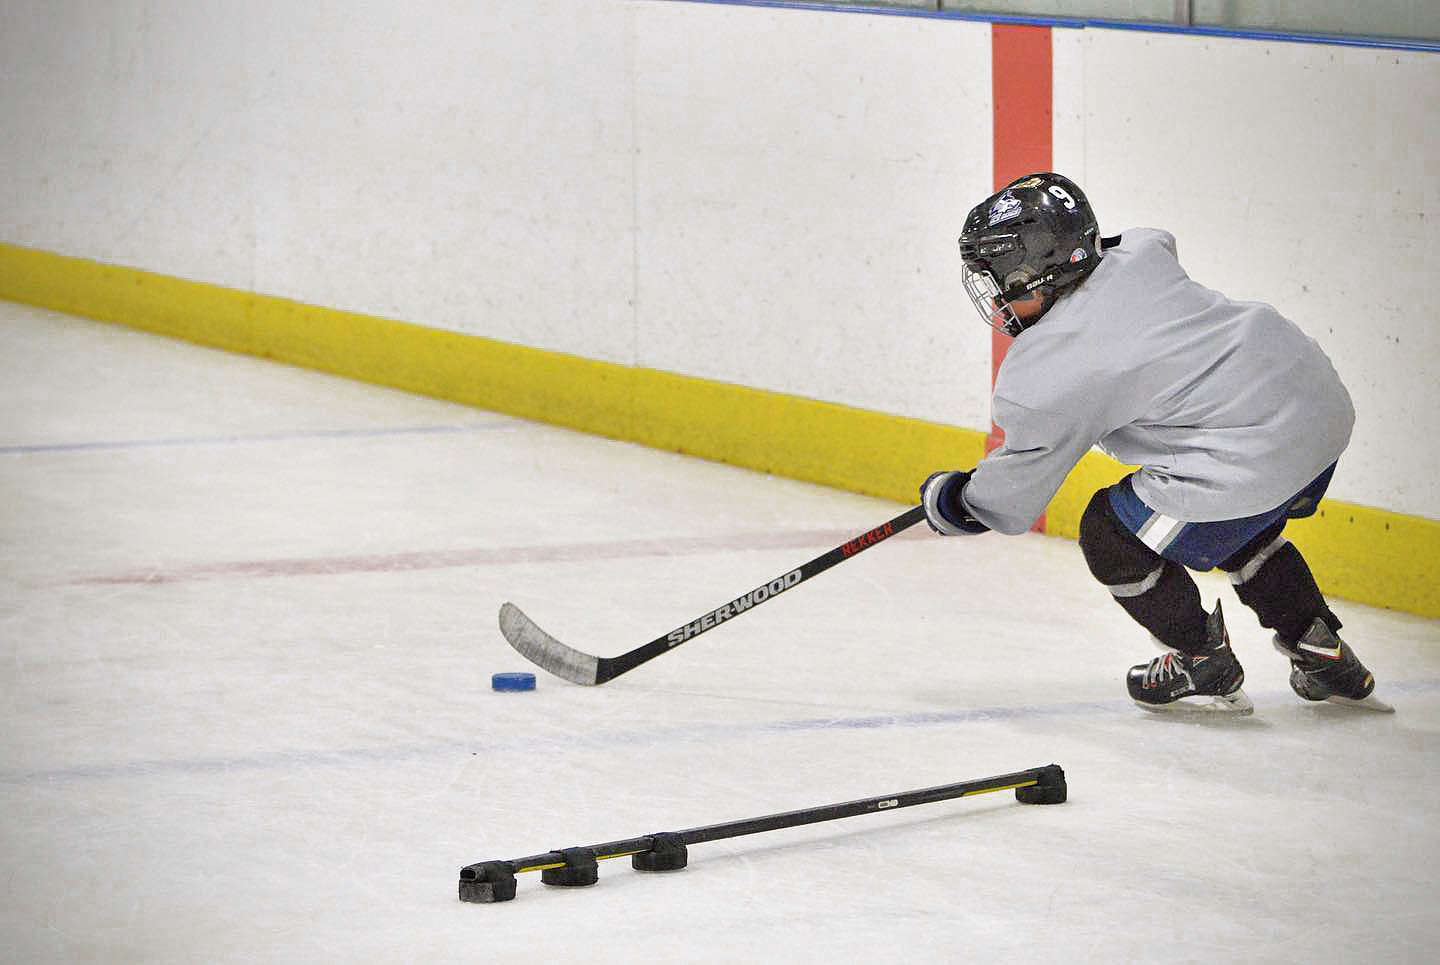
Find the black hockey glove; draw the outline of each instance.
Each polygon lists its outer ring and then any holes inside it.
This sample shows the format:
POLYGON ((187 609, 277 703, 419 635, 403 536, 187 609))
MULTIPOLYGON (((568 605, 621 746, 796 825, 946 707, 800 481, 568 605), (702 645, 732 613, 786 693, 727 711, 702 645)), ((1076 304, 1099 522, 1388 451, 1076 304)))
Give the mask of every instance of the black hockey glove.
POLYGON ((921 501, 925 510, 928 524, 933 531, 941 535, 973 535, 987 532, 989 528, 969 513, 961 499, 961 494, 971 475, 971 471, 951 470, 932 473, 920 488, 921 501))

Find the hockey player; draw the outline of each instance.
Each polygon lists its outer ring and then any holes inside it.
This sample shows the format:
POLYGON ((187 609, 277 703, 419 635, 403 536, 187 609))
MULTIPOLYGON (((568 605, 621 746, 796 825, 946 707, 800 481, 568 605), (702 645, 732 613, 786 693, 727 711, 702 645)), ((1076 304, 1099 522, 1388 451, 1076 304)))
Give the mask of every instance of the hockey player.
POLYGON ((1248 714, 1254 707, 1242 689, 1244 673, 1230 646, 1219 603, 1207 615, 1188 569, 1227 571, 1240 601, 1252 609, 1291 664, 1290 684, 1299 697, 1391 710, 1373 696, 1374 680, 1346 642, 1302 555, 1282 534, 1288 519, 1313 515, 1350 437, 1355 414, 1348 393, 1320 347, 1269 305, 1234 301, 1191 280, 1178 264, 1175 239, 1165 231, 1135 228, 1103 239, 1085 194, 1065 176, 1044 172, 1019 179, 971 210, 959 242, 967 291, 984 321, 1015 338, 996 377, 992 410, 1005 442, 971 471, 936 471, 922 485, 921 496, 931 528, 944 535, 1027 531, 1081 457, 1094 445, 1138 471, 1094 495, 1080 521, 1080 546, 1092 574, 1167 653, 1128 671, 1129 696, 1146 709, 1206 708, 1248 714))

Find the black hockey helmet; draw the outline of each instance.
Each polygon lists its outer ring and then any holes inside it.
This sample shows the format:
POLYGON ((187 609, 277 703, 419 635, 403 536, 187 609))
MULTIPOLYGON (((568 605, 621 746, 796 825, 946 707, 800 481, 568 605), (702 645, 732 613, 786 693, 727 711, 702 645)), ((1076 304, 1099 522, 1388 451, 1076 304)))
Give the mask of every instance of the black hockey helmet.
POLYGON ((985 322, 1013 337, 1019 335, 1031 322, 1022 321, 1010 307, 1009 301, 1040 290, 1052 298, 1066 292, 1085 278, 1099 263, 1098 223, 1082 190, 1067 178, 1049 171, 1020 178, 972 209, 966 220, 959 240, 967 292, 985 322))

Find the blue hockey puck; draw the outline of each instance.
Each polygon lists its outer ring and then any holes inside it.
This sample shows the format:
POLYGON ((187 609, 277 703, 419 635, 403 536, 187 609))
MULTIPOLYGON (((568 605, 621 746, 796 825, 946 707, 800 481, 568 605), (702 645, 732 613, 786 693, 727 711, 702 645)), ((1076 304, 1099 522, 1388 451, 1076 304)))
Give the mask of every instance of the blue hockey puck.
POLYGON ((492 675, 492 689, 496 691, 511 692, 530 691, 536 688, 536 679, 533 673, 518 672, 520 673, 497 673, 492 675))

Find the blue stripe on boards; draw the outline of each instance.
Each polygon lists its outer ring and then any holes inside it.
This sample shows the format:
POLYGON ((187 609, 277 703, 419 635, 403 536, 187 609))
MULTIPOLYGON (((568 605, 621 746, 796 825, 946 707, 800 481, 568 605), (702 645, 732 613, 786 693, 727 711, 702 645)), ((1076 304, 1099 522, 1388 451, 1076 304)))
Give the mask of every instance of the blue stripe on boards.
POLYGON ((793 0, 671 0, 678 2, 875 15, 1076 29, 1108 29, 1250 40, 1254 41, 1332 45, 1427 53, 1440 53, 1440 40, 1396 37, 1366 36, 1215 26, 1192 26, 1164 23, 1131 22, 1100 19, 1063 18, 952 11, 907 7, 797 2, 793 0))

